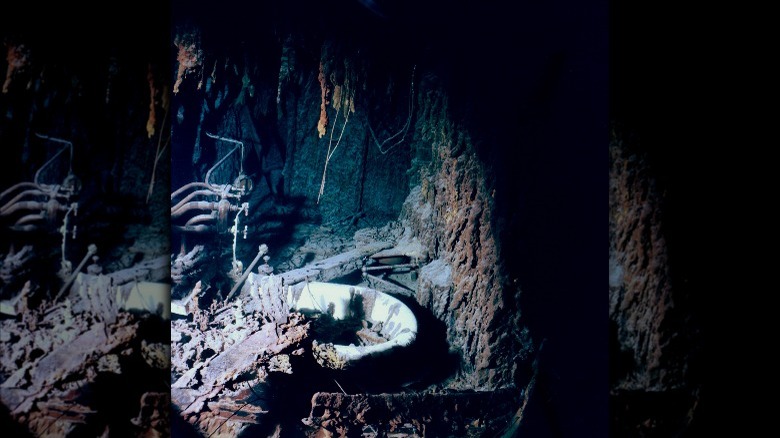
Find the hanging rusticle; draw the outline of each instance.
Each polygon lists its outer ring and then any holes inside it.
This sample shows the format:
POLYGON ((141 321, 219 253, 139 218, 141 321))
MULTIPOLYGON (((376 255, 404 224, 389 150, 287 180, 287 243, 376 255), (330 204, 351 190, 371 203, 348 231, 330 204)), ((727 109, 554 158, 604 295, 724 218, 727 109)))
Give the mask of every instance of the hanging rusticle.
POLYGON ((201 47, 200 35, 198 31, 191 31, 187 32, 182 32, 177 34, 174 40, 174 44, 178 49, 177 59, 178 65, 176 80, 174 84, 173 93, 177 94, 185 76, 195 71, 202 66, 203 56, 203 51, 201 47))
POLYGON ((355 113, 355 97, 356 85, 359 81, 357 70, 354 66, 354 62, 348 57, 344 57, 343 70, 339 70, 334 67, 327 67, 334 63, 326 61, 332 59, 328 54, 328 45, 323 45, 320 66, 319 78, 321 86, 323 99, 321 105, 320 123, 318 123, 318 130, 320 138, 324 135, 328 121, 327 114, 327 91, 333 90, 331 102, 333 107, 336 111, 334 121, 338 120, 339 113, 343 114, 344 121, 335 145, 333 143, 334 129, 331 129, 321 183, 318 194, 317 204, 324 193, 328 164, 341 141, 351 113, 355 113), (325 78, 328 71, 329 80, 325 78), (333 84, 332 88, 329 84, 333 84))
POLYGON ((320 139, 325 135, 328 123, 327 107, 330 90, 326 77, 323 62, 321 61, 319 65, 318 79, 321 90, 321 95, 320 116, 317 125, 317 130, 320 139))
POLYGON ((14 76, 17 73, 24 70, 29 65, 30 51, 24 44, 19 44, 8 40, 4 43, 7 49, 7 55, 6 59, 8 63, 5 81, 3 82, 2 93, 8 93, 14 76))
POLYGON ((146 126, 147 135, 150 140, 154 135, 156 131, 155 127, 156 121, 156 106, 155 102, 156 96, 158 91, 155 85, 155 80, 151 64, 148 66, 147 77, 147 81, 149 85, 150 92, 149 115, 146 126))

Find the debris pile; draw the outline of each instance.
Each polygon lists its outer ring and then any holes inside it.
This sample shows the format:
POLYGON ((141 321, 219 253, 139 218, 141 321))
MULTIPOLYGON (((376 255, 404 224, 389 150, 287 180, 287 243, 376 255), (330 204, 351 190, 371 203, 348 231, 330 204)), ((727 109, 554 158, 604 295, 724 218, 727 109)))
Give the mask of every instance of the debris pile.
POLYGON ((259 324, 264 318, 260 312, 244 313, 240 304, 229 304, 221 307, 214 305, 208 310, 194 310, 200 315, 189 320, 179 319, 173 321, 171 328, 172 354, 172 383, 171 391, 173 403, 184 419, 207 436, 218 431, 220 435, 235 436, 248 425, 260 423, 261 415, 267 412, 262 406, 264 401, 256 388, 265 383, 270 373, 292 374, 294 370, 289 357, 303 354, 311 323, 301 313, 291 313, 284 323, 268 322, 259 324))
MULTIPOLYGON (((72 287, 65 289, 64 298, 43 301, 33 308, 27 308, 25 299, 16 300, 17 304, 6 308, 5 317, 0 322, 0 399, 7 408, 11 418, 24 426, 35 436, 71 436, 102 433, 114 430, 129 430, 138 435, 168 434, 167 414, 169 407, 160 397, 149 394, 166 392, 168 385, 166 371, 169 366, 169 346, 165 340, 154 338, 156 327, 167 324, 166 313, 153 303, 165 302, 166 297, 145 296, 138 287, 140 280, 161 280, 160 270, 153 269, 160 261, 148 261, 130 269, 107 275, 76 274, 72 287), (117 402, 115 406, 106 403, 110 393, 126 390, 124 400, 138 400, 131 413, 117 402), (130 308, 132 302, 144 302, 150 309, 130 308), (120 375, 126 386, 116 385, 120 375)), ((30 281, 17 297, 27 298, 30 281)))
POLYGON ((367 437, 390 436, 400 437, 445 436, 477 437, 496 436, 506 425, 512 416, 512 409, 517 403, 515 390, 498 390, 485 392, 444 392, 438 393, 430 391, 410 393, 374 394, 315 393, 312 398, 310 415, 302 421, 317 431, 310 436, 362 436, 367 437))

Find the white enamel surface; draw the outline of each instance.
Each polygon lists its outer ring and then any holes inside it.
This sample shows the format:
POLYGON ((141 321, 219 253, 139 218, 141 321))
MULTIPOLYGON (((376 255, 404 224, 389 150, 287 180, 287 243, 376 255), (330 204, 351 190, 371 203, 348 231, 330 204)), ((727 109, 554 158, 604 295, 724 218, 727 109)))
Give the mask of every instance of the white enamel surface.
POLYGON ((315 282, 311 282, 305 285, 297 302, 293 302, 293 296, 292 289, 288 289, 288 301, 290 308, 295 310, 327 313, 329 306, 333 306, 333 319, 343 319, 350 316, 350 302, 352 297, 376 295, 371 315, 365 315, 365 319, 375 324, 383 323, 381 333, 388 341, 380 344, 367 346, 341 345, 333 345, 340 358, 349 361, 354 361, 369 355, 379 354, 395 348, 410 345, 416 337, 418 327, 416 319, 412 311, 407 306, 397 299, 385 293, 371 289, 354 286, 315 282))
POLYGON ((163 319, 170 319, 172 303, 170 296, 170 284, 151 282, 137 282, 133 287, 127 297, 126 301, 120 303, 120 308, 127 310, 132 310, 147 311, 151 313, 158 313, 163 319))

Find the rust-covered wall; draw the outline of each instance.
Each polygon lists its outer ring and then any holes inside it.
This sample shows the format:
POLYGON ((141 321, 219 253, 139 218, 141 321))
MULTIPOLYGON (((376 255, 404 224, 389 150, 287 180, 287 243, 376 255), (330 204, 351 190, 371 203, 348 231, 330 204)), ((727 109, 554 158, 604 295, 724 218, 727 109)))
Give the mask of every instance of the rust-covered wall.
POLYGON ((674 320, 675 305, 671 281, 667 247, 664 230, 661 194, 645 157, 633 151, 619 139, 614 139, 610 144, 610 205, 609 312, 621 354, 613 372, 617 380, 613 385, 620 389, 662 390, 679 386, 684 377, 685 367, 675 362, 672 351, 683 335, 679 321, 674 320))
POLYGON ((615 129, 610 142, 609 287, 610 349, 611 356, 610 379, 610 394, 613 405, 613 431, 621 436, 668 436, 685 432, 693 420, 699 396, 699 388, 690 371, 695 356, 694 343, 698 329, 689 314, 689 303, 678 280, 686 277, 683 264, 672 264, 667 236, 670 228, 667 222, 665 192, 660 182, 661 172, 653 163, 650 152, 643 148, 637 136, 615 129), (672 275, 674 266, 682 270, 677 276, 672 275))
POLYGON ((492 178, 486 174, 483 162, 478 158, 467 129, 452 121, 447 106, 447 97, 439 90, 432 88, 420 97, 420 115, 417 122, 418 149, 430 149, 431 162, 419 170, 420 185, 413 188, 405 203, 401 218, 409 222, 413 234, 424 246, 432 262, 422 269, 416 299, 447 324, 448 343, 461 355, 462 369, 452 386, 492 389, 512 384, 515 370, 533 349, 528 331, 520 323, 521 314, 517 306, 520 294, 519 286, 508 284, 503 261, 499 252, 493 214, 492 178))
POLYGON ((291 71, 280 87, 278 118, 280 136, 285 144, 287 160, 283 168, 286 195, 310 200, 327 221, 342 219, 361 213, 371 219, 389 220, 397 217, 408 189, 409 145, 401 140, 400 148, 380 149, 382 141, 397 131, 387 134, 383 127, 396 123, 400 131, 408 114, 411 68, 394 77, 394 71, 376 75, 379 53, 361 53, 342 41, 327 40, 299 41, 296 45, 290 37, 282 46, 282 54, 295 52, 295 56, 283 57, 281 62, 291 71), (321 63, 328 91, 325 106, 328 122, 323 135, 319 136, 317 126, 321 115, 322 91, 318 76, 321 63), (336 86, 352 95, 352 110, 335 109, 334 94, 336 86), (330 149, 331 158, 326 167, 326 158, 330 149), (379 142, 372 137, 372 129, 379 142))

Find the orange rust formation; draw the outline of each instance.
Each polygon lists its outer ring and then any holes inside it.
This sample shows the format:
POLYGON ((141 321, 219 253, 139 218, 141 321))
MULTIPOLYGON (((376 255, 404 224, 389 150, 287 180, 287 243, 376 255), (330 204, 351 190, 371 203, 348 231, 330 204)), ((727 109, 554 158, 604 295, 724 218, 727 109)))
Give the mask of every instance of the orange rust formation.
POLYGON ((2 89, 2 93, 8 93, 15 71, 24 69, 27 65, 29 60, 29 49, 26 48, 24 44, 20 44, 6 43, 7 49, 7 59, 8 64, 6 76, 2 89))

